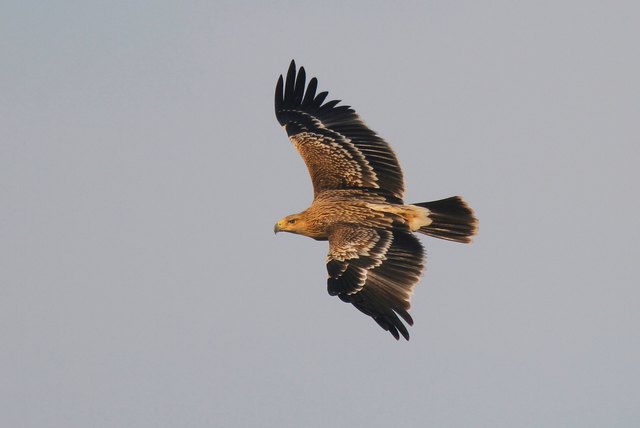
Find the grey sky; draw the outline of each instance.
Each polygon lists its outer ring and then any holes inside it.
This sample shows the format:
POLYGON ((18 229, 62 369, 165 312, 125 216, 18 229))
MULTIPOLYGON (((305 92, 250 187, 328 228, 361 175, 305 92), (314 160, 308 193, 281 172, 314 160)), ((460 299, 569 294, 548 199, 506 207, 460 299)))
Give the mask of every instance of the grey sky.
POLYGON ((8 427, 160 427, 165 426, 406 427, 630 427, 640 425, 640 297, 638 263, 640 60, 638 52, 640 7, 634 2, 447 2, 271 2, 8 2, 0 6, 0 355, 0 425, 8 427), (411 342, 397 342, 370 319, 326 293, 325 244, 289 234, 272 235, 276 219, 306 207, 313 196, 306 168, 273 117, 273 86, 292 58, 319 79, 319 88, 350 105, 394 147, 404 169, 409 203, 463 194, 480 218, 480 235, 471 247, 422 237, 428 253, 427 271, 413 298, 411 342))

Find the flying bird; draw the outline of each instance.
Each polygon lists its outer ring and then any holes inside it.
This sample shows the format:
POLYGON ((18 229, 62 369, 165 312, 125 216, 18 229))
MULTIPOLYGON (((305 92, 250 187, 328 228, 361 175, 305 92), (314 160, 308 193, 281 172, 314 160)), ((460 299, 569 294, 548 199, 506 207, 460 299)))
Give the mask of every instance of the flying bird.
POLYGON ((292 60, 285 80, 280 74, 275 91, 275 111, 277 119, 306 164, 312 181, 314 196, 311 206, 302 212, 284 217, 275 224, 274 232, 289 232, 328 242, 329 248, 326 264, 328 275, 327 292, 354 306, 399 340, 400 335, 409 340, 406 324, 413 325, 413 319, 409 313, 411 296, 424 270, 425 250, 413 232, 467 244, 477 232, 477 221, 471 208, 458 196, 430 202, 407 204, 403 203, 404 178, 396 156, 388 144, 365 124, 351 107, 339 104, 339 100, 325 102, 328 92, 317 92, 318 82, 314 76, 307 85, 304 67, 298 69, 292 60))

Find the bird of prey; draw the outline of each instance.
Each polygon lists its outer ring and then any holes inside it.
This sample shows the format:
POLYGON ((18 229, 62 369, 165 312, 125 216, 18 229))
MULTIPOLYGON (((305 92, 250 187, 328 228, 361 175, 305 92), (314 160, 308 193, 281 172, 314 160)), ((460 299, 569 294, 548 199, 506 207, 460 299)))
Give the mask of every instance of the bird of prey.
POLYGON ((275 111, 277 119, 307 165, 314 191, 314 198, 310 207, 299 213, 286 216, 275 224, 274 232, 287 232, 307 236, 317 240, 328 240, 329 248, 326 264, 328 275, 328 293, 352 304, 363 313, 372 317, 384 330, 388 331, 398 340, 401 335, 409 341, 409 332, 401 319, 409 325, 414 325, 409 313, 410 299, 424 269, 424 250, 413 231, 452 241, 468 243, 477 230, 477 221, 470 207, 458 196, 431 202, 408 204, 403 203, 404 183, 403 174, 395 154, 388 144, 365 124, 351 107, 339 104, 339 100, 325 102, 328 92, 317 93, 318 81, 314 76, 306 86, 305 70, 292 61, 285 79, 278 77, 275 93, 275 111))

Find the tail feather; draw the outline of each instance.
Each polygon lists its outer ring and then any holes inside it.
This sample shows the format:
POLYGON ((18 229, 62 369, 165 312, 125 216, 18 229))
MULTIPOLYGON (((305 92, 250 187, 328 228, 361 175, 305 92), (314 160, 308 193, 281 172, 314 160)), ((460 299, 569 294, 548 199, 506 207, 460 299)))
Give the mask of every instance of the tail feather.
POLYGON ((458 242, 467 243, 471 242, 473 236, 477 233, 478 225, 478 221, 475 217, 473 211, 460 196, 456 196, 436 201, 412 204, 429 210, 429 217, 432 221, 429 225, 421 227, 418 232, 442 239, 458 242))

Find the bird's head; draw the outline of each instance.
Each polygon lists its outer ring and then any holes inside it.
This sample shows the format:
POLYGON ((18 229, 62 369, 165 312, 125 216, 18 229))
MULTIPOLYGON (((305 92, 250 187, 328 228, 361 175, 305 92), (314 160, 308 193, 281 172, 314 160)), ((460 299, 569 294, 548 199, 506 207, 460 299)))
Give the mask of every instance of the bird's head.
POLYGON ((302 214, 293 214, 283 218, 276 223, 274 227, 274 233, 282 232, 287 232, 299 234, 305 234, 307 223, 305 219, 302 214))

